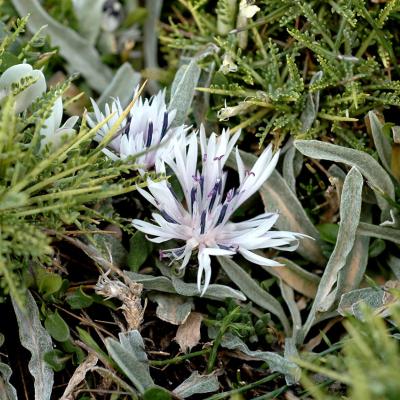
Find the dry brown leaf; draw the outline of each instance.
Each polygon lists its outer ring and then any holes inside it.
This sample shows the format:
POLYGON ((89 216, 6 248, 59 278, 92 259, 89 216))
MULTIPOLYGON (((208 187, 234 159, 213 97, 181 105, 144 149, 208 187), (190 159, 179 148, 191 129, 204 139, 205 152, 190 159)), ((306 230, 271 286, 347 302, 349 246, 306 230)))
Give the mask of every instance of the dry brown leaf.
POLYGON ((97 364, 98 360, 97 356, 93 353, 89 353, 87 358, 82 364, 77 367, 68 383, 68 384, 60 400, 70 400, 74 399, 73 393, 77 387, 85 378, 87 372, 97 364))
POLYGON ((190 351, 190 349, 199 343, 201 335, 200 333, 201 323, 203 319, 203 314, 195 312, 191 312, 190 314, 184 323, 178 327, 175 339, 179 345, 181 350, 184 352, 190 351))

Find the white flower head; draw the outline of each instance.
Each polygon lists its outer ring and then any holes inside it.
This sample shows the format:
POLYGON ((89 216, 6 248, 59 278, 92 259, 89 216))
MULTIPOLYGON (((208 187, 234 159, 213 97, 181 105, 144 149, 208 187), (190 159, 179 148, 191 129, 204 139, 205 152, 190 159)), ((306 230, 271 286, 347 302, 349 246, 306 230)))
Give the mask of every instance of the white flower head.
POLYGON ((79 118, 78 116, 72 116, 61 126, 62 119, 63 113, 63 105, 61 95, 55 102, 51 113, 44 123, 44 124, 40 131, 41 139, 41 149, 44 149, 45 145, 50 145, 53 150, 58 148, 62 145, 62 140, 76 133, 75 129, 73 129, 76 123, 79 118))
POLYGON ((145 198, 158 209, 160 213, 153 213, 154 224, 137 219, 133 220, 133 227, 151 236, 150 240, 156 243, 161 243, 172 239, 186 243, 181 247, 162 251, 161 255, 176 260, 182 260, 181 269, 185 269, 193 252, 197 250, 198 266, 197 284, 202 296, 207 289, 211 276, 211 256, 230 256, 239 253, 248 260, 256 264, 268 266, 281 266, 277 262, 256 254, 252 250, 270 248, 293 251, 298 247, 298 239, 303 235, 291 232, 270 230, 279 217, 278 213, 265 213, 244 222, 231 222, 230 219, 235 210, 255 193, 271 174, 278 160, 279 152, 273 154, 271 145, 262 153, 250 171, 246 170, 237 148, 236 157, 239 175, 239 187, 225 190, 226 176, 224 165, 240 134, 238 131, 231 139, 229 130, 224 130, 218 138, 214 132, 207 141, 204 127, 200 127, 200 142, 202 166, 201 171, 197 169, 198 148, 197 135, 193 134, 186 142, 182 141, 180 146, 175 146, 170 154, 163 161, 156 165, 157 172, 164 172, 167 164, 177 177, 185 198, 184 206, 178 199, 168 181, 155 182, 148 179, 148 191, 137 189, 145 198), (205 282, 202 287, 203 273, 205 282))
MULTIPOLYGON (((109 148, 104 151, 107 156, 114 160, 127 158, 145 152, 136 159, 136 163, 140 166, 139 171, 141 173, 153 167, 158 159, 164 154, 169 152, 175 141, 170 139, 185 135, 186 129, 183 125, 175 128, 170 128, 175 116, 176 110, 168 111, 165 99, 165 89, 156 95, 149 99, 143 99, 139 96, 131 109, 126 119, 122 121, 118 134, 108 145, 109 148)), ((112 114, 115 113, 99 131, 95 138, 96 141, 101 141, 122 114, 123 108, 118 98, 115 98, 110 105, 106 103, 104 115, 100 110, 96 102, 92 99, 95 119, 88 117, 89 126, 93 127, 112 114)), ((137 87, 134 96, 135 97, 138 91, 137 87)))
POLYGON ((32 78, 36 80, 27 88, 15 96, 15 112, 20 113, 26 109, 39 97, 46 91, 46 82, 43 73, 39 70, 34 70, 30 64, 18 64, 10 67, 3 72, 0 77, 0 91, 3 95, 3 97, 9 93, 13 84, 19 83, 24 78, 32 78))

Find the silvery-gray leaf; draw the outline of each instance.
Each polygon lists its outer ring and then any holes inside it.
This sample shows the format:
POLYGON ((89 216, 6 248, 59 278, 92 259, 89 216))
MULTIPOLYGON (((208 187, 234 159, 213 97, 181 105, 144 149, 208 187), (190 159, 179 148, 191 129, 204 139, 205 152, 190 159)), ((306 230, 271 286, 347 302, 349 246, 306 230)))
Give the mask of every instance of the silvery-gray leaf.
POLYGON ((36 303, 31 293, 27 290, 25 303, 23 310, 12 298, 12 301, 18 324, 20 341, 22 346, 31 352, 31 358, 28 365, 29 370, 34 379, 34 384, 35 400, 50 400, 54 381, 54 375, 53 371, 50 367, 44 360, 44 354, 53 350, 52 340, 49 334, 43 327, 39 318, 39 311, 36 303))
POLYGON ((249 299, 264 309, 270 312, 279 318, 287 334, 291 331, 289 322, 283 309, 278 300, 260 287, 258 283, 241 267, 230 258, 218 256, 217 258, 222 268, 228 276, 240 289, 249 299))
MULTIPOLYGON (((342 294, 357 288, 362 281, 368 263, 369 255, 368 253, 370 241, 369 237, 362 236, 357 234, 352 250, 347 258, 345 267, 340 270, 337 283, 337 291, 336 300, 338 300, 342 294)), ((365 221, 370 221, 372 216, 371 217, 370 208, 362 210, 361 215, 361 219, 365 221)))
POLYGON ((293 192, 294 193, 296 193, 296 178, 294 169, 294 161, 296 154, 296 153, 302 155, 296 149, 293 145, 288 149, 288 150, 284 156, 283 164, 282 169, 282 174, 288 186, 293 192))
POLYGON ((136 86, 140 83, 141 75, 133 69, 129 63, 125 62, 117 71, 109 84, 102 93, 97 103, 102 110, 107 102, 109 102, 111 97, 119 98, 123 107, 126 107, 132 99, 136 86))
POLYGON ((79 27, 79 31, 85 39, 86 38, 91 45, 94 45, 98 36, 100 29, 102 17, 102 13, 103 5, 106 0, 73 0, 73 5, 76 17, 78 21, 79 27))
POLYGON ((299 367, 295 363, 291 361, 286 359, 275 352, 261 351, 253 351, 249 350, 246 344, 239 338, 230 333, 228 333, 223 336, 221 343, 221 346, 231 350, 236 350, 240 351, 245 354, 256 359, 261 360, 267 363, 272 371, 276 371, 285 374, 285 376, 293 377, 295 379, 299 377, 299 367))
MULTIPOLYGON (((154 290, 169 293, 177 293, 183 296, 192 297, 200 296, 198 289, 196 284, 186 283, 179 278, 173 277, 172 280, 164 276, 155 276, 142 274, 126 271, 126 274, 137 283, 141 283, 146 290, 154 290)), ((231 298, 243 301, 247 299, 241 292, 227 286, 218 284, 210 284, 206 292, 202 297, 214 300, 224 301, 227 298, 231 298)))
POLYGON ((192 299, 190 298, 168 294, 158 293, 154 293, 149 295, 149 299, 157 303, 156 314, 158 318, 169 323, 176 325, 180 325, 185 322, 189 315, 194 305, 192 299))
POLYGON ((176 115, 173 123, 173 127, 179 126, 183 124, 189 111, 200 75, 200 69, 195 59, 192 59, 189 63, 181 66, 178 70, 173 81, 171 89, 171 96, 169 104, 169 110, 176 110, 176 115))
POLYGON ((203 375, 199 375, 198 371, 194 371, 188 378, 177 387, 173 391, 174 394, 180 398, 187 398, 195 394, 199 394, 215 392, 219 389, 219 383, 217 378, 215 374, 203 375))
POLYGON ((338 309, 339 313, 344 316, 350 314, 354 315, 357 319, 363 319, 362 304, 366 304, 375 310, 376 313, 384 317, 388 315, 389 313, 388 307, 398 301, 398 298, 390 293, 387 289, 394 288, 398 289, 400 285, 400 281, 388 281, 383 288, 377 287, 373 287, 358 289, 352 291, 344 294, 341 298, 338 309))
POLYGON ((306 336, 315 320, 317 313, 328 311, 334 303, 336 296, 336 290, 334 287, 337 281, 340 270, 345 267, 348 256, 352 249, 356 237, 356 233, 361 211, 363 178, 357 168, 353 167, 347 175, 344 183, 340 206, 340 223, 336 244, 326 266, 319 285, 318 290, 307 319, 302 331, 302 340, 306 336))
POLYGON ((283 299, 284 299, 289 310, 291 316, 292 324, 292 337, 295 342, 297 342, 297 337, 300 330, 302 326, 302 321, 299 308, 298 307, 295 300, 294 293, 293 289, 281 280, 280 279, 279 283, 283 299))
POLYGON ((359 235, 373 237, 393 242, 400 245, 400 230, 388 227, 379 226, 362 222, 358 226, 357 232, 359 235))
POLYGON ((390 255, 387 261, 389 266, 394 274, 396 278, 396 279, 400 280, 400 258, 390 255))
MULTIPOLYGON (((148 12, 145 24, 144 23, 143 37, 144 35, 143 42, 144 42, 143 51, 145 66, 145 68, 150 69, 154 69, 158 68, 158 29, 158 24, 160 16, 163 3, 163 0, 146 0, 145 5, 147 12, 148 12)), ((159 84, 155 81, 148 81, 148 88, 153 95, 159 90, 159 84)))
MULTIPOLYGON (((299 356, 296 346, 296 342, 294 338, 285 338, 285 342, 284 357, 286 360, 291 361, 291 358, 298 358, 299 356)), ((300 381, 301 373, 300 367, 295 370, 295 375, 289 374, 285 375, 285 380, 288 385, 292 385, 300 381)))
MULTIPOLYGON (((326 260, 319 245, 319 233, 308 217, 297 197, 289 187, 276 169, 261 187, 260 192, 266 211, 273 212, 279 211, 280 215, 275 225, 279 230, 297 232, 303 233, 310 236, 316 240, 301 240, 297 252, 308 260, 320 265, 324 265, 326 260)), ((256 160, 256 156, 242 151, 239 151, 243 161, 249 170, 256 160)), ((227 159, 227 165, 232 168, 237 168, 233 154, 227 159)))
POLYGON ((275 257, 274 260, 282 264, 282 267, 277 267, 259 266, 263 269, 267 271, 272 275, 277 277, 298 292, 310 298, 314 298, 317 291, 320 280, 319 276, 304 269, 292 261, 283 257, 275 257))
MULTIPOLYGON (((308 92, 305 107, 300 117, 302 123, 301 132, 307 132, 311 127, 317 115, 319 107, 319 103, 320 91, 308 92)), ((314 74, 314 75, 310 81, 310 85, 320 80, 324 74, 321 70, 314 74)))
POLYGON ((7 364, 0 362, 0 400, 18 400, 17 393, 15 388, 9 381, 12 374, 12 370, 11 369, 7 364))
POLYGON ((389 219, 381 223, 380 226, 386 226, 394 228, 400 228, 400 220, 399 211, 394 209, 391 209, 389 212, 389 219))
POLYGON ((377 194, 377 200, 381 209, 388 211, 389 207, 387 202, 381 195, 382 192, 394 200, 394 188, 393 183, 390 177, 374 158, 368 154, 364 152, 316 140, 298 140, 294 142, 295 147, 303 154, 309 157, 317 159, 323 159, 346 164, 352 166, 356 166, 364 176, 377 194))
POLYGON ((383 126, 374 112, 370 111, 368 114, 369 121, 370 123, 371 131, 376 149, 378 153, 380 159, 383 165, 387 171, 391 171, 391 166, 390 168, 391 160, 391 154, 392 150, 390 142, 383 132, 383 126))
POLYGON ((100 92, 106 88, 112 78, 112 73, 110 69, 101 62, 98 52, 87 40, 83 38, 76 32, 53 19, 43 8, 38 0, 12 0, 13 5, 21 16, 30 15, 27 25, 28 29, 33 33, 37 32, 42 27, 47 25, 46 32, 50 35, 52 45, 60 48, 60 53, 77 72, 84 76, 89 86, 100 92))
POLYGON ((144 393, 145 389, 154 385, 154 383, 150 375, 149 366, 144 344, 143 340, 140 334, 137 330, 132 330, 124 333, 119 333, 119 343, 116 339, 108 338, 105 341, 106 347, 110 355, 119 367, 135 386, 140 393, 144 393))

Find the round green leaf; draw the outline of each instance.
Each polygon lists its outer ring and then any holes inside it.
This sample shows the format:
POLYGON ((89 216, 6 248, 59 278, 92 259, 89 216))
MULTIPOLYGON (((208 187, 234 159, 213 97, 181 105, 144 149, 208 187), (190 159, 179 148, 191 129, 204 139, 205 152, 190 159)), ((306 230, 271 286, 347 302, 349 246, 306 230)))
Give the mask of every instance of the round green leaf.
POLYGON ((52 337, 56 340, 60 342, 66 341, 70 337, 70 333, 68 325, 58 313, 56 310, 55 313, 48 314, 45 320, 45 328, 52 337))

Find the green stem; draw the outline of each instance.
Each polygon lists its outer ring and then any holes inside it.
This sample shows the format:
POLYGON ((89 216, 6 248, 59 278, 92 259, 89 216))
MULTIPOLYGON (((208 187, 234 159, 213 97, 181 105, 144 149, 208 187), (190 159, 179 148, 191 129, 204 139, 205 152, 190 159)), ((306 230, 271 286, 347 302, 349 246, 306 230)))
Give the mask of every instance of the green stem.
POLYGON ((274 373, 255 382, 248 384, 237 389, 234 389, 226 392, 220 393, 219 393, 208 398, 208 400, 219 400, 224 399, 233 395, 245 392, 270 381, 272 381, 281 375, 278 373, 274 373))
POLYGON ((229 314, 223 319, 220 329, 217 336, 214 340, 213 345, 210 356, 208 361, 207 370, 210 374, 213 370, 215 362, 217 357, 218 349, 221 343, 223 336, 228 329, 231 323, 236 316, 240 311, 240 306, 238 306, 229 314))
POLYGON ((267 108, 263 108, 253 115, 251 118, 247 119, 243 122, 237 125, 230 130, 231 134, 232 134, 239 130, 240 129, 242 129, 252 124, 257 121, 261 120, 261 119, 271 110, 267 108))
POLYGON ((151 366, 163 366, 167 365, 178 364, 188 359, 199 356, 207 354, 212 350, 208 348, 195 352, 194 352, 180 356, 177 356, 171 359, 163 360, 150 360, 149 362, 151 366))

